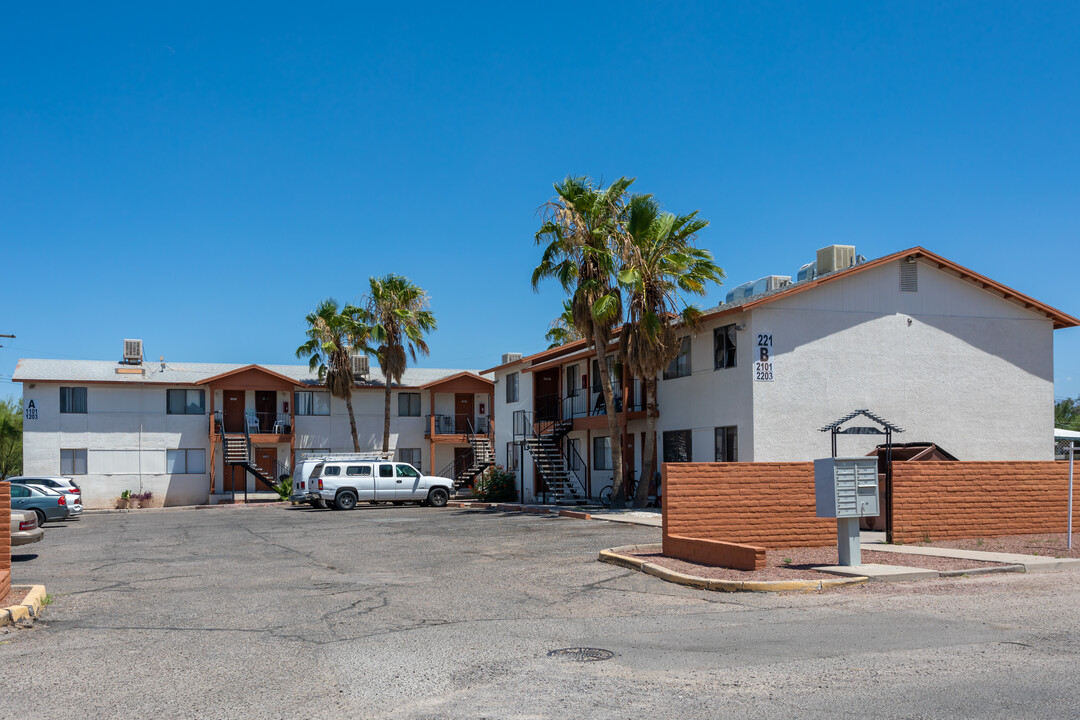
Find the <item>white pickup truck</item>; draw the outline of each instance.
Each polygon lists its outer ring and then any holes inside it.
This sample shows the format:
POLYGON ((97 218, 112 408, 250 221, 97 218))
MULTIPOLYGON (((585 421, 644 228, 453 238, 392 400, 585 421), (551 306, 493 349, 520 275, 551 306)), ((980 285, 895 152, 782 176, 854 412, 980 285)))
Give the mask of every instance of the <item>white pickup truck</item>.
POLYGON ((325 460, 315 466, 307 480, 308 500, 317 504, 325 504, 341 510, 352 510, 358 502, 420 502, 435 507, 446 506, 453 488, 453 481, 447 478, 423 475, 409 463, 368 460, 325 460))

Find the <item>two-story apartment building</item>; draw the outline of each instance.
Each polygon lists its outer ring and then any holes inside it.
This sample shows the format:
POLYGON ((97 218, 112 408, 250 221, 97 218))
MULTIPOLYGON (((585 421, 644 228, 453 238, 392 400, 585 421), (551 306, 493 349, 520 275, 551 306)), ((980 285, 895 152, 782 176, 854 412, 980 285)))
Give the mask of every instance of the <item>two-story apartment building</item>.
MULTIPOLYGON (((819 250, 820 265, 795 282, 775 275, 737 289, 724 304, 708 310, 697 328, 681 328, 681 351, 658 383, 657 451, 660 461, 802 461, 830 455, 830 436, 820 428, 858 409, 868 409, 906 431, 893 442, 932 441, 962 460, 1053 460, 1053 331, 1078 325, 1079 320, 920 247, 868 261, 856 257, 850 245, 819 250)), ((495 378, 497 461, 519 470, 526 498, 558 498, 564 480, 580 495, 595 497, 611 482, 611 442, 597 376, 600 369, 595 353, 580 341, 525 357, 510 355, 490 370, 495 378)), ((604 363, 616 382, 617 412, 627 470, 635 479, 643 466, 645 422, 640 387, 616 362, 613 344, 604 363)), ((865 454, 882 440, 878 435, 844 435, 841 454, 865 454)))
MULTIPOLYGON (((239 493, 269 489, 259 478, 275 479, 288 472, 304 454, 354 450, 345 401, 331 395, 306 365, 234 365, 203 363, 143 362, 141 356, 121 362, 21 359, 12 379, 24 385, 24 473, 72 476, 83 489, 88 507, 107 507, 125 490, 153 492, 161 505, 182 505, 219 501, 239 493), (229 454, 232 442, 244 448, 244 461, 229 454)), ((490 434, 492 381, 471 371, 409 368, 391 396, 391 450, 397 459, 410 462, 427 474, 453 471, 473 446, 469 440, 490 434)), ((384 425, 384 379, 374 367, 358 379, 352 399, 360 445, 363 451, 381 451, 384 425)))

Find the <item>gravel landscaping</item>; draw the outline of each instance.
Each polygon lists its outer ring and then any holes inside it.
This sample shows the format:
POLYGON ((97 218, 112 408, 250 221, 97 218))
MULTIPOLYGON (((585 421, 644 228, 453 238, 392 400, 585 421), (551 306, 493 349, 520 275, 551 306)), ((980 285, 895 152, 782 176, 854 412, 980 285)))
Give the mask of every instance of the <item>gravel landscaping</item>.
MULTIPOLYGON (((678 572, 710 579, 753 581, 798 580, 816 580, 834 576, 811 569, 816 566, 838 564, 837 549, 833 547, 819 548, 797 548, 767 552, 767 568, 756 571, 747 571, 703 565, 667 557, 659 553, 634 553, 633 556, 678 572)), ((863 548, 861 558, 863 563, 922 568, 941 571, 952 570, 967 570, 979 568, 1001 566, 1001 563, 884 552, 869 550, 863 548)))
POLYGON ((1067 548, 1067 538, 1065 532, 1055 534, 1040 534, 934 541, 916 544, 912 547, 932 547, 951 548, 992 552, 1000 552, 1049 557, 1070 558, 1080 558, 1080 550, 1077 546, 1080 541, 1080 533, 1074 533, 1072 549, 1067 548))

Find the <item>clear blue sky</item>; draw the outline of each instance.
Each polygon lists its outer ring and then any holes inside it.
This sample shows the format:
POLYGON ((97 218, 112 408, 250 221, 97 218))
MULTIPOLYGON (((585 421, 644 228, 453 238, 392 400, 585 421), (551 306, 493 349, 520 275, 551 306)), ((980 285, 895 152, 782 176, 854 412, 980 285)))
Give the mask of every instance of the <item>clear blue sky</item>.
MULTIPOLYGON (((7 7, 0 29, 0 236, 7 291, 0 314, 0 332, 19 336, 0 343, 0 381, 8 381, 19 357, 120 358, 123 337, 143 338, 148 357, 180 361, 289 363, 303 338, 303 317, 324 297, 359 301, 370 275, 402 272, 429 291, 440 324, 424 366, 488 368, 505 351, 536 352, 562 300, 556 286, 530 291, 538 206, 552 196, 552 183, 568 174, 638 177, 635 189, 653 193, 672 211, 698 210, 712 224, 700 237, 735 284, 767 274, 792 274, 823 245, 845 242, 871 258, 919 244, 1071 314, 1080 314, 1076 274, 1080 207, 1080 3, 642 3, 344 4, 330 10, 298 3, 211 3, 52 6, 25 2, 7 7)), ((1056 396, 1080 394, 1080 329, 1056 332, 1056 396)), ((716 304, 726 286, 703 303, 716 304)))

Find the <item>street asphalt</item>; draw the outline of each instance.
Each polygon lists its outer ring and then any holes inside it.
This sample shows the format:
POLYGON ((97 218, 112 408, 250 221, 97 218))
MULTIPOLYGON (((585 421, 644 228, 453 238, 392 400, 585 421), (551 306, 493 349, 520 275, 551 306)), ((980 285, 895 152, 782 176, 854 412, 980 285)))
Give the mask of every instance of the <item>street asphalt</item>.
POLYGON ((596 560, 600 548, 660 541, 658 528, 536 515, 411 507, 363 506, 352 512, 273 507, 94 514, 66 523, 48 523, 44 542, 18 550, 12 570, 15 584, 45 584, 53 601, 32 629, 0 628, 0 717, 197 718, 713 718, 1067 718, 1080 716, 1080 591, 1080 572, 997 575, 869 586, 813 593, 726 594, 686 588, 596 560), (552 650, 581 647, 611 651, 611 659, 580 663, 548 654, 552 650))

